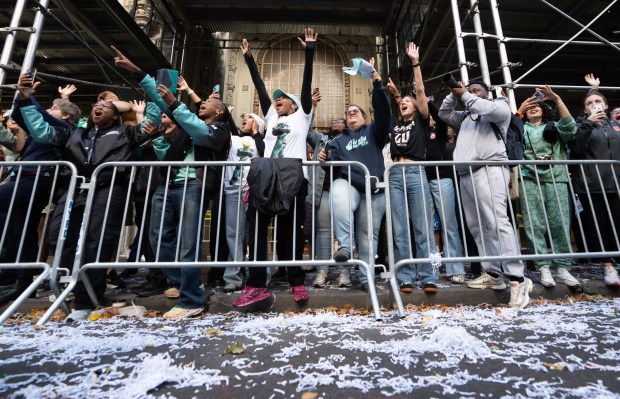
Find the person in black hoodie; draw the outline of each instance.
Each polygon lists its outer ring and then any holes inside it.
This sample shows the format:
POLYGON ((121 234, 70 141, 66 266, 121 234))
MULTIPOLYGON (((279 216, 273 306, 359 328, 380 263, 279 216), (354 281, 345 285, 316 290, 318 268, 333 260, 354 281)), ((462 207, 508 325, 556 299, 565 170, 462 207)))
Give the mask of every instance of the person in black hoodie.
MULTIPOLYGON (((104 101, 99 101, 93 105, 87 126, 82 128, 65 128, 55 127, 46 122, 38 109, 34 106, 31 97, 33 89, 33 78, 27 75, 22 75, 18 89, 21 95, 20 106, 25 125, 35 141, 52 145, 61 151, 63 158, 76 166, 79 175, 89 182, 94 171, 98 166, 108 162, 129 161, 133 159, 133 150, 149 138, 142 128, 142 124, 134 126, 122 125, 119 107, 127 103, 104 101)), ((82 244, 80 264, 84 264, 98 261, 107 262, 112 259, 114 249, 122 228, 124 206, 130 170, 120 168, 114 173, 110 167, 98 175, 95 187, 90 187, 95 191, 90 218, 82 244)), ((88 191, 81 190, 75 192, 63 249, 61 263, 64 267, 73 265, 77 247, 88 191)), ((80 280, 75 288, 74 312, 68 318, 75 320, 86 318, 94 306, 82 282, 80 280)), ((63 214, 67 197, 66 193, 60 198, 50 224, 49 235, 50 246, 56 246, 60 229, 64 227, 63 214)), ((101 300, 106 288, 106 269, 92 269, 88 273, 96 295, 101 300)), ((148 103, 146 118, 158 124, 160 120, 160 110, 154 104, 148 103)))
MULTIPOLYGON (((367 220, 367 209, 365 185, 365 172, 358 167, 340 167, 338 172, 334 174, 334 180, 330 189, 330 200, 333 205, 334 229, 338 244, 338 250, 334 254, 334 261, 345 262, 350 259, 355 249, 355 241, 350 232, 355 231, 361 261, 367 262, 372 268, 374 264, 374 254, 376 253, 381 220, 385 211, 385 195, 383 190, 377 190, 371 180, 371 221, 367 220), (372 232, 373 248, 368 247, 368 234, 372 232), (349 176, 352 182, 349 186, 349 176)), ((319 161, 359 161, 367 167, 371 176, 382 182, 385 168, 382 152, 392 125, 392 114, 388 97, 378 72, 372 72, 372 105, 375 111, 374 121, 367 125, 366 114, 358 105, 349 105, 346 110, 347 127, 342 134, 331 141, 328 151, 322 149, 319 155, 319 161)), ((367 277, 365 268, 359 268, 359 276, 362 289, 367 290, 367 277)))

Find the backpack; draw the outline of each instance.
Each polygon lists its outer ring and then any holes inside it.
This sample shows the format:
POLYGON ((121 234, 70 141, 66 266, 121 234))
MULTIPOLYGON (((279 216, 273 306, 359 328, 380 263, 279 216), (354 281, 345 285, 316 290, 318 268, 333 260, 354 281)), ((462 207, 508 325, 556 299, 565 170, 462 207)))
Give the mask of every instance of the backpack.
MULTIPOLYGON (((506 148, 507 155, 509 160, 524 160, 524 127, 522 119, 513 113, 506 133, 506 140, 504 140, 499 127, 493 122, 490 123, 498 139, 503 141, 506 148)), ((515 164, 511 166, 517 166, 515 164)))

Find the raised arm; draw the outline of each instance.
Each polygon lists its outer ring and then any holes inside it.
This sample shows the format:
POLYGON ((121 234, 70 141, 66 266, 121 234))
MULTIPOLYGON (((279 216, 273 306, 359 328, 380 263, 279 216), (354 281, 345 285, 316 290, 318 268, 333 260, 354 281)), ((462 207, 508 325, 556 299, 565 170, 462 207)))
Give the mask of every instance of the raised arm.
POLYGON ((22 122, 21 127, 28 131, 35 141, 60 146, 64 146, 72 130, 71 128, 63 128, 51 126, 43 117, 43 113, 47 114, 45 111, 41 112, 33 100, 32 94, 40 82, 34 82, 32 77, 27 74, 22 74, 19 79, 17 87, 21 98, 18 102, 16 109, 19 109, 22 122))
POLYGON ((459 129, 461 125, 463 118, 463 112, 454 110, 459 99, 451 93, 443 100, 443 101, 438 113, 439 117, 450 126, 459 129))
POLYGON ((263 115, 266 115, 268 111, 272 104, 271 99, 267 91, 264 83, 258 71, 258 69, 254 59, 252 55, 248 41, 244 38, 242 42, 242 50, 246 64, 248 67, 252 80, 257 91, 261 108, 263 115))
POLYGON ((372 124, 374 127, 374 133, 376 141, 382 145, 386 142, 392 127, 393 118, 389 99, 386 92, 386 88, 382 84, 380 75, 375 70, 372 74, 372 80, 373 88, 371 101, 375 114, 374 122, 372 124))
POLYGON ((416 106, 420 114, 424 119, 428 119, 429 116, 428 101, 425 94, 425 90, 422 77, 420 59, 419 52, 419 48, 411 41, 407 49, 407 54, 412 62, 414 73, 414 78, 416 89, 416 106))
POLYGON ((311 87, 313 71, 313 58, 318 34, 315 34, 313 28, 306 28, 304 32, 305 34, 305 40, 298 38, 305 50, 305 62, 300 101, 301 101, 302 107, 305 114, 309 114, 312 110, 312 92, 311 87))

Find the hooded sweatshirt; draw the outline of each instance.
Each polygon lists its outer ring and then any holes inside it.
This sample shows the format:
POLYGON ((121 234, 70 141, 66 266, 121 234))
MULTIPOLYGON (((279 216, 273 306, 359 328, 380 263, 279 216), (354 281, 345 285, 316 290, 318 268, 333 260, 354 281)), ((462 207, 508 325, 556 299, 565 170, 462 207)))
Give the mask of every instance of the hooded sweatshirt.
MULTIPOLYGON (((388 97, 381 81, 373 82, 372 105, 375 111, 375 120, 371 124, 362 126, 356 130, 346 128, 342 134, 331 141, 329 148, 330 152, 329 161, 356 161, 366 165, 371 175, 382 181, 385 169, 382 151, 392 127, 392 114, 388 97)), ((365 194, 365 174, 359 167, 351 166, 351 185, 361 192, 365 194)), ((348 172, 349 168, 341 166, 335 178, 348 179, 348 172)), ((371 179, 371 191, 375 190, 375 179, 371 179)))
MULTIPOLYGON (((491 125, 492 122, 498 127, 505 140, 511 117, 511 113, 506 96, 492 100, 481 98, 467 92, 462 95, 461 100, 467 111, 455 111, 458 98, 451 94, 445 98, 439 111, 439 117, 448 124, 459 130, 454 156, 454 161, 464 162, 479 161, 507 161, 508 159, 504 142, 498 139, 491 125)), ((469 173, 469 165, 457 164, 456 168, 458 173, 462 175, 469 173)))

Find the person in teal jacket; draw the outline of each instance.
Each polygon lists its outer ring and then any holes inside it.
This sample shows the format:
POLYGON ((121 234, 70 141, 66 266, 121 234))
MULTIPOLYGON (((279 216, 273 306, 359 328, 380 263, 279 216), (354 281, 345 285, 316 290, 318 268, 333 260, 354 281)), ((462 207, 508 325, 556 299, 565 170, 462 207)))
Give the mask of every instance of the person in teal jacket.
MULTIPOLYGON (((209 196, 217 193, 221 186, 221 169, 210 166, 206 171, 201 167, 162 168, 164 181, 154 193, 152 203, 150 241, 158 262, 182 262, 188 265, 202 260, 202 254, 199 246, 205 205, 209 196)), ((115 64, 133 73, 146 93, 179 128, 170 142, 161 136, 153 140, 153 148, 159 160, 166 161, 226 161, 231 141, 231 131, 237 132, 227 107, 218 99, 212 97, 201 103, 198 115, 190 112, 188 108, 177 100, 168 88, 162 85, 158 86, 153 78, 141 70, 117 49, 113 47, 116 53, 115 64)), ((164 292, 167 297, 172 298, 180 297, 180 301, 169 311, 162 316, 168 319, 181 319, 201 314, 205 305, 205 298, 200 276, 201 268, 187 266, 183 268, 163 268, 163 272, 177 286, 164 292)), ((146 128, 150 131, 157 131, 156 125, 152 124, 146 128)))
MULTIPOLYGON (((565 165, 542 165, 526 164, 521 166, 521 174, 523 178, 523 184, 519 186, 519 197, 528 245, 531 253, 548 254, 547 243, 545 237, 547 233, 551 240, 553 253, 571 253, 570 234, 570 211, 569 176, 565 165)), ((563 101, 549 86, 545 85, 536 90, 544 95, 540 101, 534 95, 522 103, 518 111, 524 116, 524 160, 567 160, 566 144, 574 138, 576 131, 576 123, 563 101), (554 101, 560 118, 557 122, 553 121, 555 113, 545 100, 554 101)), ((580 282, 568 272, 572 265, 570 258, 561 258, 552 260, 535 260, 536 269, 541 273, 540 283, 545 287, 554 287, 558 282, 573 288, 580 287, 580 282), (551 262, 558 268, 555 280, 550 271, 551 262)))

